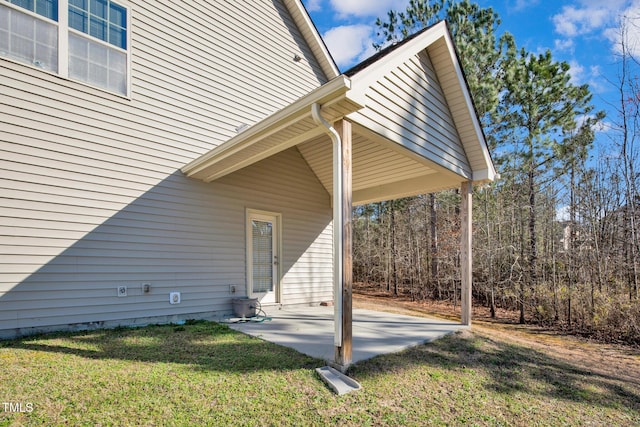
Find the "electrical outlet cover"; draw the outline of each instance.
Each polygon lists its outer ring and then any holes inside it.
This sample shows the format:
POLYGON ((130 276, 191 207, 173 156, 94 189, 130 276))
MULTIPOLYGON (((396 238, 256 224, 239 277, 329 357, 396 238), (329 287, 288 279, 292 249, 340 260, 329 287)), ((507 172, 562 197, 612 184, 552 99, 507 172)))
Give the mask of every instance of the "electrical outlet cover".
POLYGON ((125 286, 119 286, 117 289, 117 296, 120 297, 126 297, 127 295, 127 287, 125 286))

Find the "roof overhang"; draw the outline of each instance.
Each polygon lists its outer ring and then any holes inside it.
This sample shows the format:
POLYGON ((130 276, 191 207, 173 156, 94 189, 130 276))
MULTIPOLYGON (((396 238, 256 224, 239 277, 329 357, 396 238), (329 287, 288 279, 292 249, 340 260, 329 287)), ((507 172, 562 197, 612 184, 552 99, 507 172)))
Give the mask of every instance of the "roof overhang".
MULTIPOLYGON (((331 143, 323 128, 315 123, 311 114, 312 104, 321 105, 321 114, 330 124, 344 118, 353 122, 353 203, 358 204, 438 191, 449 188, 458 188, 462 182, 471 181, 481 183, 494 180, 496 175, 476 113, 446 25, 442 22, 411 38, 400 46, 395 46, 385 54, 380 54, 349 75, 340 75, 277 112, 245 130, 181 168, 187 176, 210 182, 295 146, 330 194, 332 190, 332 169, 331 143), (450 111, 449 139, 455 139, 452 156, 439 137, 421 129, 426 128, 431 112, 402 110, 394 107, 394 112, 400 111, 405 125, 382 115, 380 120, 372 120, 374 110, 391 101, 386 98, 381 99, 377 85, 396 78, 406 63, 415 69, 418 55, 428 55, 433 65, 429 72, 436 74, 431 84, 437 85, 444 103, 450 111), (414 143, 414 139, 421 139, 421 143, 414 143)), ((395 97, 412 97, 410 90, 401 87, 395 97)), ((408 105, 413 105, 414 99, 407 99, 408 105)))
POLYGON ((234 137, 186 165, 181 169, 187 176, 209 182, 221 177, 325 133, 315 123, 311 115, 312 104, 321 104, 321 111, 326 120, 333 122, 363 107, 357 101, 348 96, 351 85, 351 80, 342 74, 326 84, 320 87, 286 107, 243 131, 234 137))

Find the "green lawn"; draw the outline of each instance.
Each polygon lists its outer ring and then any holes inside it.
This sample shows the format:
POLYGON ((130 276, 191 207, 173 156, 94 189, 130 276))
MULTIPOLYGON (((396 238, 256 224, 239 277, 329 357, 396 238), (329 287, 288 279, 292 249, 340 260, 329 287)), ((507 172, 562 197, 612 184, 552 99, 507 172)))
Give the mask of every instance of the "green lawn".
POLYGON ((212 425, 216 426, 289 425, 391 425, 640 425, 640 392, 638 385, 579 369, 534 350, 477 334, 463 333, 397 354, 379 357, 354 365, 349 374, 362 384, 363 390, 340 397, 336 396, 321 382, 314 369, 324 363, 288 349, 237 333, 218 323, 196 322, 191 324, 47 335, 0 342, 0 425, 212 425), (15 412, 19 403, 23 412, 15 412))

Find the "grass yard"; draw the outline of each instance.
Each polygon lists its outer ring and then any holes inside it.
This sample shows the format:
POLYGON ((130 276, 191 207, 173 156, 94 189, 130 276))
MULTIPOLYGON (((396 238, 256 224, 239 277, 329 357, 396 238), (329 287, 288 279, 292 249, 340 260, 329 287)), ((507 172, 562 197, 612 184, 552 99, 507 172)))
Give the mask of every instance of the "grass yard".
POLYGON ((0 426, 15 425, 185 425, 239 426, 364 425, 527 425, 640 425, 640 381, 591 371, 522 343, 482 332, 465 332, 397 354, 382 356, 354 365, 349 374, 363 385, 363 390, 340 397, 333 394, 316 375, 314 368, 323 366, 323 362, 282 347, 240 334, 223 325, 206 322, 195 322, 190 324, 46 335, 0 342, 0 426))

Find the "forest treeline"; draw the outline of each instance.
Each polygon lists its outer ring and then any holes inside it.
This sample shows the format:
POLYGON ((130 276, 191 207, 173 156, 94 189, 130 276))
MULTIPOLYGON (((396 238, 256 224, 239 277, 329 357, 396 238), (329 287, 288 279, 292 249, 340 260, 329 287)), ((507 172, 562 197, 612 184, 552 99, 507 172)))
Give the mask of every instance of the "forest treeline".
MULTIPOLYGON (((380 48, 400 40, 442 19, 447 19, 500 180, 474 188, 474 290, 474 303, 488 306, 493 314, 498 307, 517 311, 521 323, 536 322, 629 343, 640 343, 640 211, 640 161, 637 144, 640 140, 640 61, 627 44, 629 32, 640 32, 639 18, 620 17, 617 53, 618 81, 611 81, 618 98, 609 101, 612 113, 595 111, 589 86, 573 84, 568 63, 554 60, 550 52, 532 53, 518 47, 513 36, 506 32, 499 33, 500 17, 490 8, 483 8, 469 1, 437 1, 411 0, 405 11, 391 11, 377 22, 380 48)), ((376 285, 394 294, 410 295, 413 299, 435 299, 455 303, 460 297, 460 238, 459 197, 457 190, 359 206, 354 209, 354 280, 376 285)))

